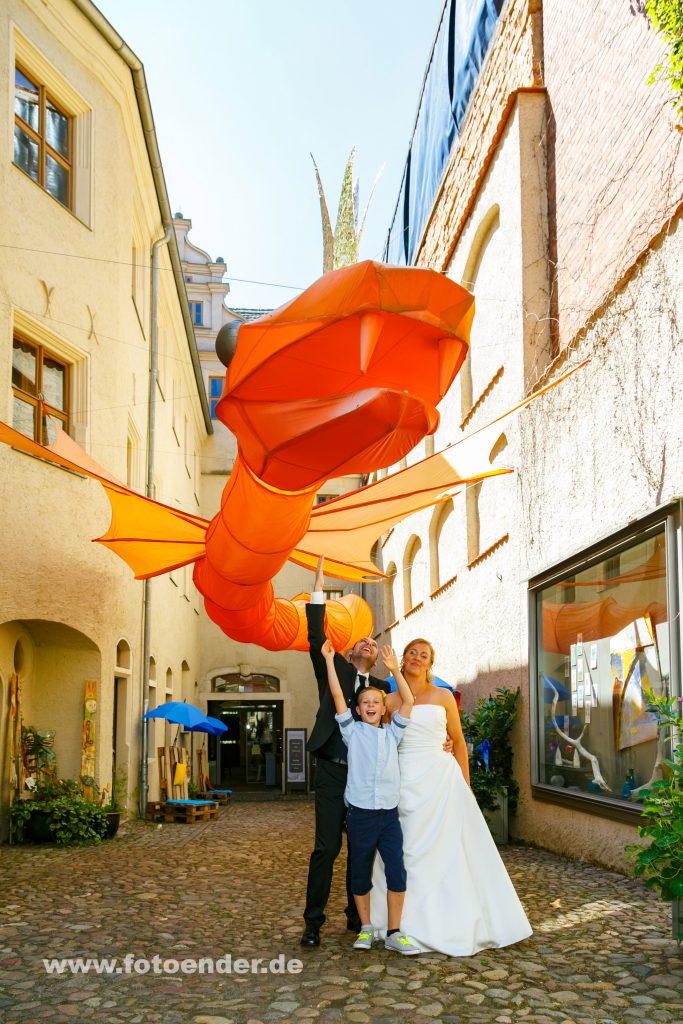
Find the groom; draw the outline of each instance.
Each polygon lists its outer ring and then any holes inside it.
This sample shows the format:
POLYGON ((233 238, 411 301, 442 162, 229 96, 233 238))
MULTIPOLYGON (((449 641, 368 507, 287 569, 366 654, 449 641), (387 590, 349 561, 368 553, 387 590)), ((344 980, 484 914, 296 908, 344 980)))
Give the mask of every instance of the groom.
MULTIPOLYGON (((306 907, 304 912, 305 926, 301 941, 303 947, 316 947, 320 945, 320 929, 325 920, 325 908, 329 897, 334 863, 340 851, 346 811, 344 796, 347 778, 347 752, 335 716, 335 706, 329 689, 326 663, 321 651, 326 638, 324 630, 325 600, 323 590, 323 557, 319 559, 311 601, 306 607, 310 656, 317 681, 320 703, 315 724, 308 743, 308 750, 316 756, 315 811, 315 846, 310 858, 307 888, 306 907)), ((371 686, 389 693, 391 685, 369 674, 378 657, 377 643, 370 637, 358 641, 350 652, 349 661, 337 653, 334 658, 334 664, 346 702, 356 716, 356 696, 361 689, 371 686)), ((361 924, 355 906, 350 884, 350 869, 347 861, 346 887, 348 900, 346 910, 348 930, 358 932, 361 924)))

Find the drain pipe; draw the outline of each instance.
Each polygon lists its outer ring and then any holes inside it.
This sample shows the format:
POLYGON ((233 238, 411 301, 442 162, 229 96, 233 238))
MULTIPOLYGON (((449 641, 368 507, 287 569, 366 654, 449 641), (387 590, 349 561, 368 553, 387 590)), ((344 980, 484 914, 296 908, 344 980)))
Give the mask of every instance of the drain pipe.
MULTIPOLYGON (((159 248, 170 241, 173 231, 173 225, 169 224, 163 237, 156 240, 152 246, 150 356, 148 402, 147 462, 146 497, 154 498, 154 463, 156 436, 156 394, 158 374, 158 274, 159 248)), ((146 579, 143 585, 143 632, 142 673, 142 715, 146 714, 149 709, 149 675, 151 640, 151 579, 146 579)), ((148 778, 149 722, 143 718, 142 724, 140 779, 140 814, 144 819, 146 815, 148 792, 148 778)))

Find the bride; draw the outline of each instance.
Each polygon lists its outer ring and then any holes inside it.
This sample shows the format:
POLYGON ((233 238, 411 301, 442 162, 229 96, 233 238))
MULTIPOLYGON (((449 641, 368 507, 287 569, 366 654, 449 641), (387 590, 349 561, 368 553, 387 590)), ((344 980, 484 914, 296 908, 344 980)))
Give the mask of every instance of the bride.
MULTIPOLYGON (((467 956, 487 948, 506 946, 527 938, 533 932, 469 785, 469 762, 455 698, 445 689, 431 685, 434 651, 430 643, 420 638, 407 645, 400 668, 415 697, 411 720, 399 749, 401 780, 399 811, 403 832, 407 887, 401 927, 424 951, 437 951, 453 956, 467 956), (446 753, 443 749, 447 734, 453 740, 453 754, 446 753)), ((371 921, 383 935, 386 929, 386 885, 381 858, 376 856, 371 894, 371 921)), ((397 709, 398 694, 391 694, 386 701, 389 716, 397 709)))

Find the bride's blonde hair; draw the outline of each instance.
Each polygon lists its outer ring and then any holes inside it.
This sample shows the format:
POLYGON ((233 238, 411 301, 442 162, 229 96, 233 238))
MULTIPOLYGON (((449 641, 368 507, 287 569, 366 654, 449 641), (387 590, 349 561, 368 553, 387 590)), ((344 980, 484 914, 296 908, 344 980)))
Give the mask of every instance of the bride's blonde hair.
POLYGON ((405 657, 410 648, 417 644, 422 644, 429 648, 430 656, 430 663, 427 669, 426 676, 427 682, 430 683, 433 681, 434 675, 431 669, 435 660, 435 651, 431 643, 427 640, 423 638, 416 638, 407 644, 404 649, 401 662, 400 669, 403 674, 405 657))

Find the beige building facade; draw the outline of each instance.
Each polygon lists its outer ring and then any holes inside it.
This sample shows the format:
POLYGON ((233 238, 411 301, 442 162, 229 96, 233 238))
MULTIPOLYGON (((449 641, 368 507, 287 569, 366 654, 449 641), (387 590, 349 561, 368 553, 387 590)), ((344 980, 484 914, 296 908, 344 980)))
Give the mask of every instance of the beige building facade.
MULTIPOLYGON (((158 306, 160 376, 153 395, 149 394, 152 310, 151 279, 152 246, 172 228, 141 65, 90 3, 11 1, 0 12, 0 102, 8 113, 0 156, 0 187, 4 242, 0 250, 0 418, 42 443, 53 438, 40 413, 41 396, 52 417, 106 470, 144 494, 149 453, 148 428, 152 407, 156 421, 153 493, 157 499, 197 513, 200 506, 200 453, 212 429, 174 236, 159 247, 158 306)), ((0 539, 4 580, 0 593, 0 797, 5 831, 9 789, 9 733, 17 707, 9 701, 19 688, 18 712, 24 725, 52 731, 59 775, 76 779, 81 774, 85 683, 95 683, 93 768, 101 786, 110 784, 114 767, 127 771, 131 807, 139 796, 143 663, 143 589, 122 561, 92 540, 106 531, 110 517, 107 499, 98 483, 2 445, 0 452, 0 539)), ((183 573, 151 581, 150 705, 195 696, 201 675, 198 596, 183 573)), ((150 784, 156 786, 154 750, 170 733, 163 723, 150 727, 150 784)))

